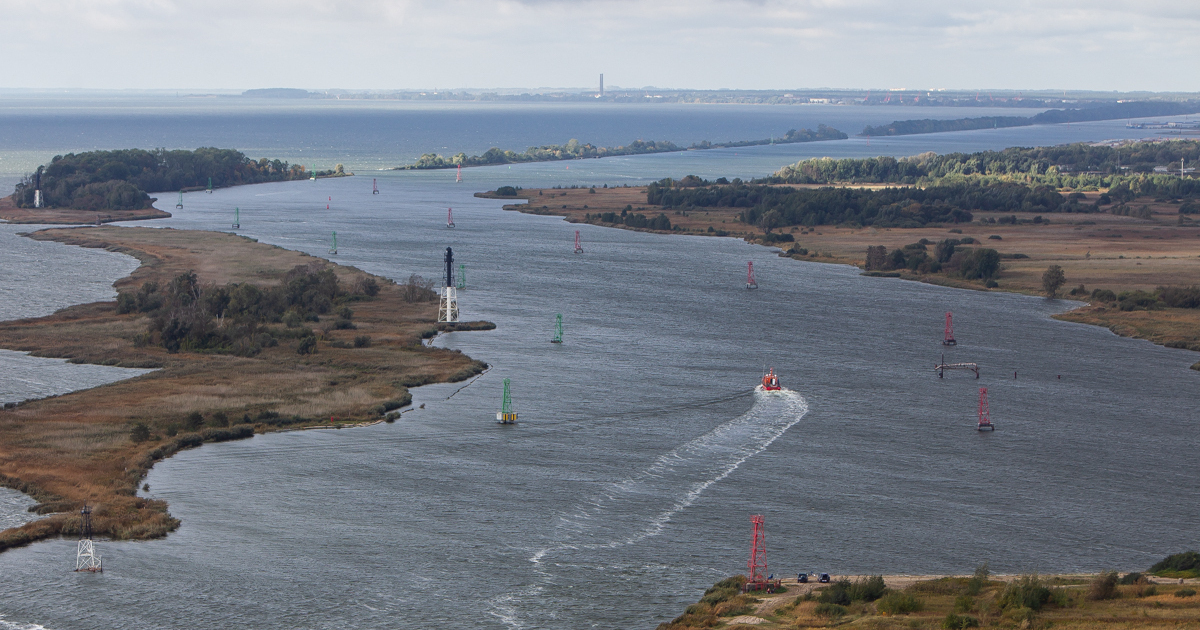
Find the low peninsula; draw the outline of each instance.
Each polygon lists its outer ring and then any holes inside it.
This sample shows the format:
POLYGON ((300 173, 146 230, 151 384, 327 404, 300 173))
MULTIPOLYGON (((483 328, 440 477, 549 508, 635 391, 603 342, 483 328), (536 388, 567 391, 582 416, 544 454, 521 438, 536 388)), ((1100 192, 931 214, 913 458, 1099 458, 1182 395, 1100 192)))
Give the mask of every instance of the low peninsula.
MULTIPOLYGON (((141 376, 65 395, 7 405, 0 412, 0 483, 32 496, 44 518, 0 532, 0 550, 59 535, 78 535, 80 507, 92 505, 95 533, 115 539, 144 539, 164 536, 178 525, 164 502, 136 496, 144 475, 155 462, 206 442, 246 438, 261 432, 310 427, 338 428, 394 418, 411 399, 408 388, 428 383, 462 381, 482 372, 487 366, 460 353, 422 344, 439 331, 432 283, 414 275, 403 285, 318 258, 226 233, 107 226, 38 231, 31 238, 128 253, 143 263, 132 275, 117 282, 118 300, 72 306, 45 317, 0 322, 0 347, 84 363, 156 369, 141 376)), ((454 325, 456 330, 494 328, 487 321, 454 325)))
POLYGON ((822 124, 816 131, 805 129, 791 129, 779 138, 714 143, 703 141, 684 148, 669 141, 649 141, 637 140, 627 145, 615 147, 596 147, 590 144, 582 144, 574 139, 563 145, 547 145, 529 148, 523 153, 493 147, 480 156, 468 156, 461 152, 448 158, 438 154, 423 154, 415 164, 398 167, 392 170, 422 170, 524 163, 596 158, 728 148, 847 139, 847 134, 822 124))
POLYGON ((11 195, 0 200, 0 219, 15 223, 56 224, 95 224, 170 217, 171 213, 152 207, 156 200, 150 193, 199 191, 246 184, 353 175, 339 164, 333 170, 315 171, 279 160, 253 160, 236 150, 208 147, 191 151, 158 149, 151 151, 136 149, 88 152, 55 156, 50 163, 22 179, 11 195))

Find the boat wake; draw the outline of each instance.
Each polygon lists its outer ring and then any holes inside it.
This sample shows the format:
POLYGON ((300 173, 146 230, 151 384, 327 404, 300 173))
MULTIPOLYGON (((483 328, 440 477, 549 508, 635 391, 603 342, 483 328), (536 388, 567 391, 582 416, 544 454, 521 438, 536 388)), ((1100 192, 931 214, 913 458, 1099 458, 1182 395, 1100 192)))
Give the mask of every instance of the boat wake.
POLYGON ((797 393, 789 390, 765 392, 755 391, 755 404, 746 413, 658 457, 652 465, 638 474, 612 484, 559 519, 556 529, 560 543, 538 550, 529 558, 535 565, 548 556, 564 550, 613 548, 633 544, 661 533, 674 516, 692 504, 707 489, 730 475, 744 462, 763 450, 800 420, 808 411, 807 401, 797 393))
POLYGON ((548 596, 537 584, 553 585, 558 581, 554 574, 561 570, 576 571, 585 567, 610 571, 611 557, 602 552, 606 550, 632 545, 662 533, 675 515, 688 508, 709 488, 729 476, 743 463, 765 449, 805 416, 809 408, 803 396, 791 390, 764 391, 760 388, 753 393, 755 401, 747 412, 660 456, 646 469, 627 478, 611 483, 558 518, 555 529, 555 543, 537 550, 528 558, 537 577, 532 584, 493 600, 490 613, 511 628, 543 627, 526 616, 539 617, 537 605, 533 611, 526 607, 538 600, 543 607, 548 596), (530 588, 541 594, 535 599, 528 598, 530 588), (572 556, 552 561, 555 556, 572 556))

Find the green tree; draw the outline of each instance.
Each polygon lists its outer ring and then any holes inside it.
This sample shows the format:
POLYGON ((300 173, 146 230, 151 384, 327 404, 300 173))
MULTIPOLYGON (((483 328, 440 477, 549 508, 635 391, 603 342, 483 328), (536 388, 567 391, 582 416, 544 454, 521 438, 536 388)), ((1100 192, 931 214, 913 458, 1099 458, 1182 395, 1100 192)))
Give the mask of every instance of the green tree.
POLYGON ((147 425, 141 422, 136 422, 131 430, 131 439, 136 443, 144 442, 150 439, 150 431, 147 425))
POLYGON ((1060 265, 1051 265, 1044 273, 1042 277, 1042 287, 1048 297, 1052 299, 1056 297, 1059 290, 1065 283, 1066 279, 1064 271, 1060 265))

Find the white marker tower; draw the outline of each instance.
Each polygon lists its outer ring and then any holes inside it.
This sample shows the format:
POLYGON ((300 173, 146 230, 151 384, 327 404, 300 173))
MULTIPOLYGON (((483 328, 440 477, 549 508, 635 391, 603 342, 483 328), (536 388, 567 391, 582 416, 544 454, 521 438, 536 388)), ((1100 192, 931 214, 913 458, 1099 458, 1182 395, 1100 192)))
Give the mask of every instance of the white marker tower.
POLYGON ((445 256, 445 283, 442 289, 438 314, 438 322, 446 322, 451 323, 459 321, 459 309, 457 301, 456 290, 453 278, 453 254, 451 248, 447 246, 445 256))
POLYGON ((78 542, 76 572, 102 572, 102 560, 100 555, 95 551, 92 537, 91 518, 91 508, 85 504, 81 511, 81 538, 78 542))

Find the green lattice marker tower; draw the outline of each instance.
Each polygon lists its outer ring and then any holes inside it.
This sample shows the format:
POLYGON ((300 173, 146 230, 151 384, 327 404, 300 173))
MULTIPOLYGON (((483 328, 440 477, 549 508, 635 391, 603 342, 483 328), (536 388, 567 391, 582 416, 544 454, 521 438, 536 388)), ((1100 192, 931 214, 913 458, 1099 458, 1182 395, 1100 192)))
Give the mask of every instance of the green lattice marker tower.
POLYGON ((562 314, 556 314, 555 332, 553 337, 551 341, 553 343, 562 343, 563 341, 562 314))
POLYGON ((211 194, 213 191, 212 183, 212 179, 210 176, 208 179, 208 187, 206 191, 206 192, 211 194))
POLYGON ((456 288, 461 290, 466 288, 465 273, 465 266, 462 264, 460 264, 459 269, 459 277, 457 283, 456 288))
POLYGON ((240 229, 240 209, 237 207, 235 207, 235 220, 232 227, 235 229, 240 229))
POLYGON ((497 415, 497 421, 502 424, 514 424, 517 420, 517 414, 512 409, 512 405, 510 389, 510 379, 505 378, 502 385, 504 385, 501 411, 497 415))
POLYGON ((331 247, 329 251, 330 254, 337 254, 337 239, 336 230, 332 234, 332 243, 331 247))

